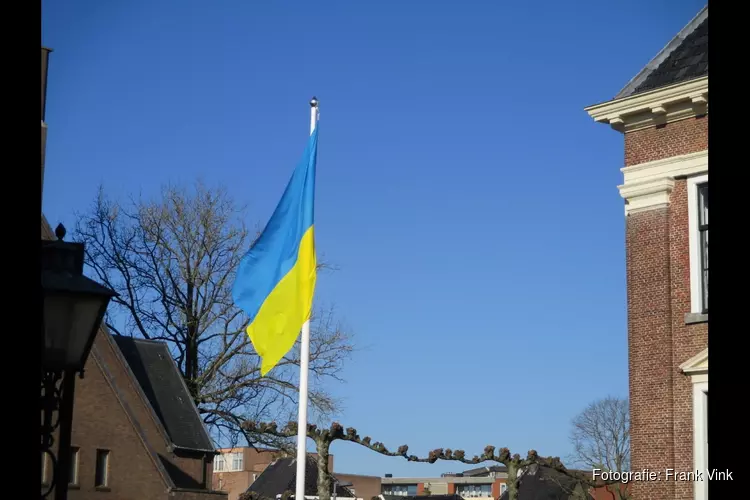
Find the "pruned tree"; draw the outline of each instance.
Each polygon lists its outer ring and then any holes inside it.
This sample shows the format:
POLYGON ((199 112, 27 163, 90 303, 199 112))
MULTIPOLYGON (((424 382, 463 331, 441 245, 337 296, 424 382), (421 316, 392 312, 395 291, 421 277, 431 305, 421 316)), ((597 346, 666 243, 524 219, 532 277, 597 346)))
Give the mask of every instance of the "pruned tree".
MULTIPOLYGON (((85 243, 86 264, 97 280, 119 293, 108 309, 106 325, 115 334, 167 342, 199 411, 217 443, 234 447, 243 435, 249 443, 280 444, 261 441, 268 436, 249 436, 240 425, 246 419, 288 419, 296 412, 299 369, 299 344, 265 377, 260 376, 260 360, 246 333, 247 318, 233 303, 231 290, 238 263, 258 233, 251 234, 243 221, 244 213, 223 188, 211 188, 198 181, 191 189, 167 185, 155 199, 132 198, 125 205, 110 200, 101 188, 91 208, 77 217, 76 239, 85 243)), ((337 403, 324 386, 326 380, 339 380, 340 369, 353 350, 352 337, 337 321, 333 309, 316 308, 311 322, 310 387, 311 418, 328 418, 337 403)))
MULTIPOLYGON (((630 453, 629 402, 626 398, 607 397, 594 401, 572 420, 572 426, 570 437, 574 450, 569 460, 580 466, 605 471, 624 472, 630 470, 630 453)), ((624 487, 617 485, 612 487, 615 497, 623 500, 628 497, 624 487)))
MULTIPOLYGON (((307 436, 315 442, 317 455, 318 482, 317 489, 319 500, 330 500, 331 484, 331 474, 328 468, 328 458, 331 444, 338 440, 356 443, 382 455, 403 458, 411 462, 434 463, 439 460, 453 461, 474 465, 489 461, 493 461, 506 466, 508 477, 507 481, 509 500, 518 500, 519 473, 533 465, 545 467, 574 479, 582 485, 593 488, 615 483, 615 480, 607 481, 595 480, 587 474, 566 468, 558 457, 542 457, 534 450, 530 450, 524 459, 518 454, 512 454, 508 448, 497 448, 491 445, 486 446, 482 454, 468 458, 464 451, 439 448, 429 452, 427 458, 408 454, 408 445, 399 446, 396 451, 391 451, 381 442, 373 442, 369 436, 360 437, 355 428, 345 428, 335 421, 330 427, 324 429, 312 424, 307 425, 307 436)), ((282 429, 274 422, 267 423, 263 422, 247 421, 242 424, 249 432, 269 435, 283 440, 297 436, 298 422, 289 422, 282 429)))

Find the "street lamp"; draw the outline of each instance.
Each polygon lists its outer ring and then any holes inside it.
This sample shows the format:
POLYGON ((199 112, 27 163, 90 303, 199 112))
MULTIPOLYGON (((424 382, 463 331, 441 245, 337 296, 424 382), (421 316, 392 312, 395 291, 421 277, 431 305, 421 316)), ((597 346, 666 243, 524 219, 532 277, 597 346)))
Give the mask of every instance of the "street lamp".
POLYGON ((84 246, 79 243, 64 242, 65 229, 60 223, 55 231, 58 240, 41 240, 42 325, 41 330, 42 352, 41 389, 40 405, 42 410, 41 443, 42 459, 46 456, 52 467, 51 479, 47 488, 42 490, 41 499, 47 498, 54 488, 56 500, 66 500, 70 469, 70 446, 75 380, 76 373, 82 378, 85 364, 109 302, 117 293, 83 276, 84 246), (57 457, 53 454, 54 432, 59 428, 57 457))

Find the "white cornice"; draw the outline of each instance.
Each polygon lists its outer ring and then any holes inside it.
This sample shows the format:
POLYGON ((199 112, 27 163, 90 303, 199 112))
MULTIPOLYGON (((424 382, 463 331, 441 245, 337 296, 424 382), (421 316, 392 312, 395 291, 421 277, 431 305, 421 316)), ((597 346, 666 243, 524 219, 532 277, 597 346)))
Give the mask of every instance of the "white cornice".
POLYGON ((596 122, 609 124, 613 128, 621 132, 627 132, 707 114, 708 110, 708 76, 703 77, 671 85, 625 98, 617 99, 587 107, 585 110, 596 122))
POLYGON ((680 370, 687 375, 694 375, 703 374, 708 372, 708 347, 698 354, 689 359, 680 365, 680 370))
POLYGON ((668 206, 674 183, 672 179, 665 178, 618 186, 621 195, 626 201, 626 215, 639 212, 668 206))
POLYGON ((649 180, 669 177, 673 178, 677 177, 693 175, 706 172, 708 171, 708 150, 704 150, 698 152, 681 155, 625 167, 620 169, 623 174, 625 184, 649 180))
POLYGON ((621 168, 624 178, 624 183, 618 187, 621 195, 626 201, 625 209, 626 215, 639 212, 668 206, 675 178, 695 175, 708 172, 708 150, 682 155, 621 168))

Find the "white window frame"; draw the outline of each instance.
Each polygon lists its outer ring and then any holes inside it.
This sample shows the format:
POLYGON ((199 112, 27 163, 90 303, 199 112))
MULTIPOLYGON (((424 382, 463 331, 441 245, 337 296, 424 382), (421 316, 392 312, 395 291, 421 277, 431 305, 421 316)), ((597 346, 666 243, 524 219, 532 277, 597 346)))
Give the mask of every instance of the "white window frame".
POLYGON ((698 185, 708 182, 708 173, 687 178, 688 209, 690 278, 691 313, 699 314, 703 314, 702 305, 702 283, 703 281, 701 269, 701 245, 699 236, 698 197, 698 185))
POLYGON ((79 465, 80 447, 71 447, 71 460, 70 464, 73 468, 71 472, 71 477, 69 477, 69 485, 73 485, 75 486, 79 485, 79 465))
POLYGON ((708 387, 708 375, 695 375, 693 378, 693 403, 694 465, 697 471, 705 472, 702 481, 697 479, 694 482, 694 500, 708 500, 708 479, 705 475, 708 469, 708 453, 707 430, 708 403, 707 399, 708 387))
POLYGON ((692 396, 693 444, 693 466, 696 471, 703 472, 703 478, 696 476, 693 483, 694 500, 708 500, 708 479, 705 475, 708 467, 708 446, 707 433, 708 403, 707 399, 708 387, 708 347, 701 352, 686 361, 680 366, 680 370, 689 377, 693 387, 692 396))
POLYGON ((229 470, 232 471, 242 471, 244 464, 244 457, 242 452, 235 452, 230 454, 231 458, 231 464, 229 470), (239 461, 239 466, 235 468, 235 461, 239 461))
POLYGON ((225 472, 226 470, 226 461, 224 455, 220 454, 214 457, 214 472, 225 472), (222 467, 218 469, 217 465, 221 462, 222 463, 222 467))

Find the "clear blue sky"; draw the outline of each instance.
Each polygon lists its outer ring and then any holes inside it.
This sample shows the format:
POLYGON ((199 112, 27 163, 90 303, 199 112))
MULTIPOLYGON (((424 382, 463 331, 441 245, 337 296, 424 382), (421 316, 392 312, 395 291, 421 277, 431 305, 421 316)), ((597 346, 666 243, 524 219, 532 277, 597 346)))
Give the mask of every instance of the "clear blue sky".
MULTIPOLYGON (((329 1, 73 1, 43 3, 43 43, 51 48, 47 120, 49 125, 44 210, 51 222, 73 223, 73 212, 88 207, 100 182, 115 196, 155 192, 163 182, 191 182, 197 177, 229 186, 234 197, 250 206, 253 224, 268 219, 305 145, 309 126, 309 97, 318 95, 321 105, 316 222, 317 248, 341 270, 319 280, 318 298, 335 306, 356 333, 361 351, 343 373, 348 383, 331 387, 345 402, 339 419, 391 447, 406 443, 419 455, 437 447, 463 448, 472 455, 488 444, 566 456, 570 419, 590 401, 609 394, 627 396, 627 364, 623 201, 617 193, 623 156, 622 136, 603 125, 595 124, 582 108, 612 98, 705 4, 696 0, 608 2, 596 1, 329 1)), ((333 446, 337 471, 366 474, 427 475, 464 469, 458 464, 419 465, 380 456, 345 442, 333 446)))

